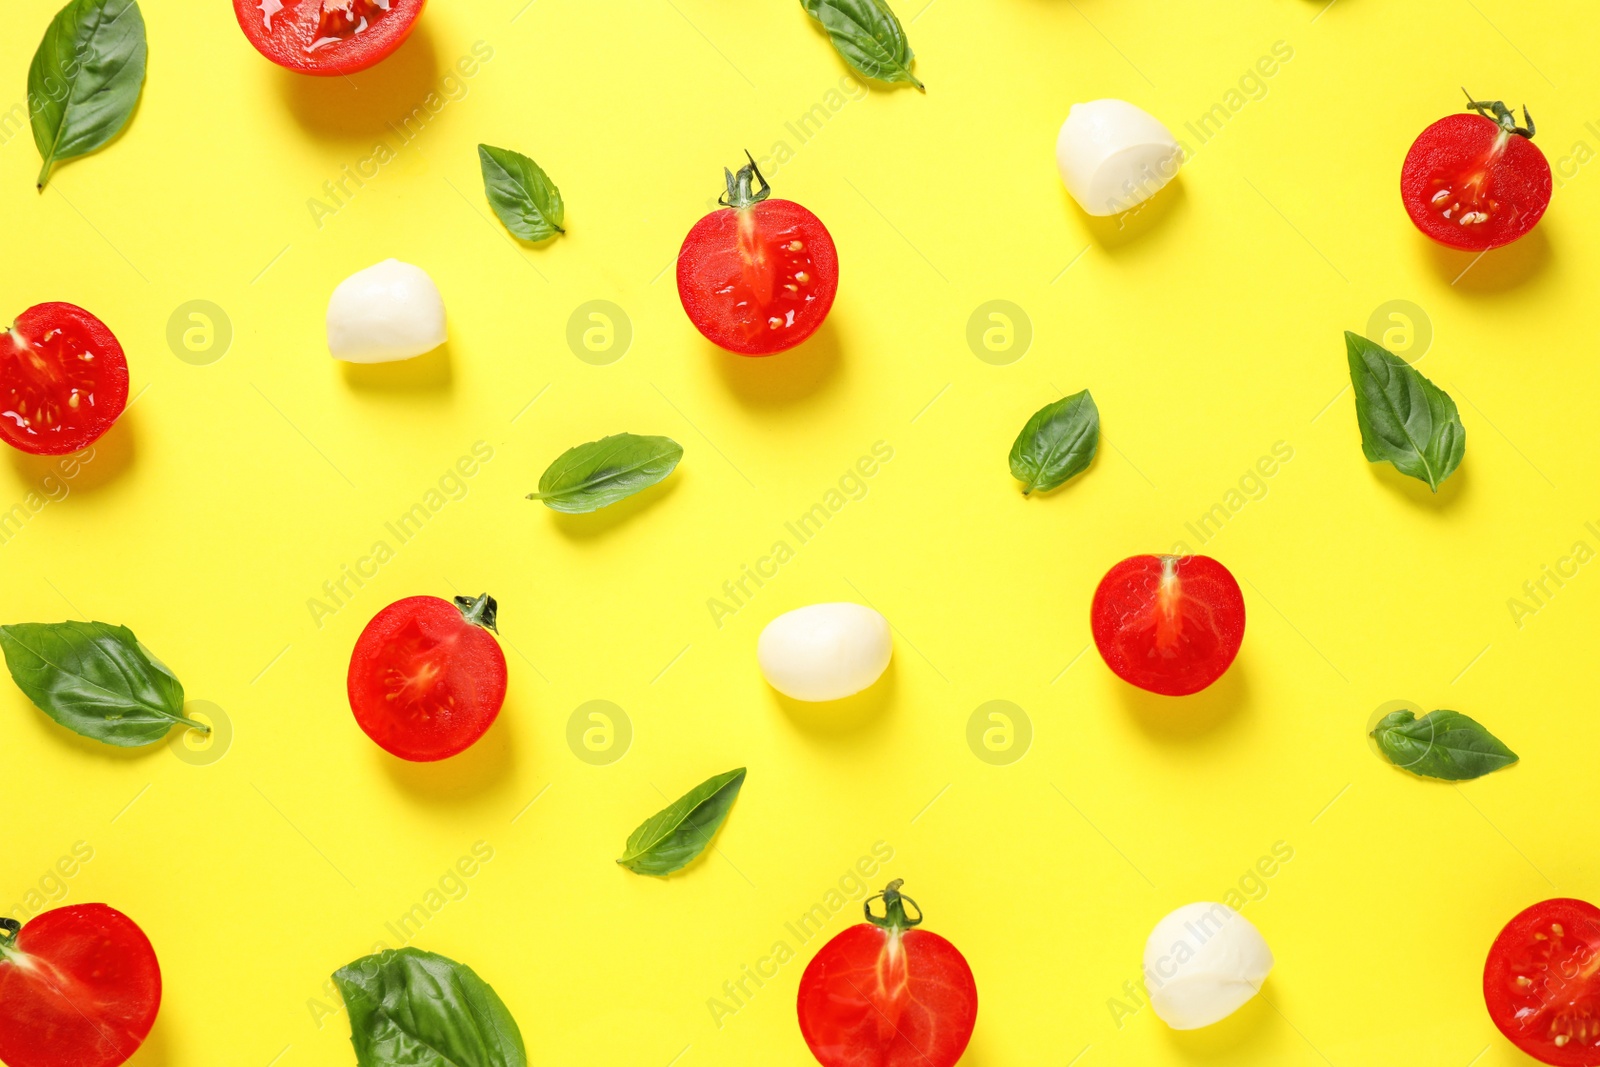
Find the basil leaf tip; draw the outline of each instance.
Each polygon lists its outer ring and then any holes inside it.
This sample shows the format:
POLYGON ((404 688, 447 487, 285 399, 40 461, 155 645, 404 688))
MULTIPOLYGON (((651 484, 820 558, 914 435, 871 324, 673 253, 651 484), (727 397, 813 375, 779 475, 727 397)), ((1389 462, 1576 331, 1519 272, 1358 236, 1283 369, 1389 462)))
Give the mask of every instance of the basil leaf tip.
POLYGON ((683 449, 676 441, 662 436, 645 436, 623 433, 573 447, 562 454, 547 468, 540 480, 538 491, 527 498, 541 501, 554 510, 572 514, 592 512, 624 499, 660 482, 670 475, 681 460, 683 449))
POLYGON ((1456 470, 1464 457, 1465 433, 1456 404, 1447 394, 1400 357, 1364 337, 1347 331, 1345 339, 1363 451, 1370 463, 1389 462, 1402 473, 1426 482, 1433 492, 1456 470))
POLYGON ((702 853, 725 820, 745 780, 746 768, 739 768, 708 779, 641 824, 628 839, 624 855, 615 862, 638 874, 662 877, 682 869, 702 853))
POLYGON ((530 158, 516 151, 480 144, 478 149, 486 196, 496 215, 514 236, 527 242, 541 242, 564 232, 564 204, 559 190, 540 166, 530 158))
POLYGON ((884 0, 801 0, 802 6, 827 32, 835 49, 852 69, 869 78, 890 83, 907 83, 925 92, 924 83, 910 70, 914 55, 900 22, 884 0))
POLYGON ((136 0, 70 0, 52 20, 33 57, 28 74, 28 101, 33 135, 43 163, 36 184, 42 191, 57 163, 87 154, 107 143, 122 130, 136 107, 145 78, 147 51, 145 24, 136 0))
POLYGON ((1450 781, 1472 780, 1518 762, 1519 757, 1483 726, 1465 714, 1451 710, 1436 710, 1418 718, 1410 710, 1398 710, 1385 716, 1371 733, 1384 757, 1395 766, 1416 775, 1450 781))
POLYGON ((402 1064, 459 1065, 466 1067, 528 1067, 527 1054, 519 1027, 500 997, 470 967, 436 954, 409 947, 365 956, 338 970, 332 977, 346 1004, 358 1067, 397 1067, 402 1064))
POLYGON ((1030 418, 1013 444, 1009 458, 1011 474, 1023 484, 1023 494, 1053 490, 1086 469, 1096 455, 1099 437, 1099 414, 1090 392, 1086 389, 1042 408, 1030 418))

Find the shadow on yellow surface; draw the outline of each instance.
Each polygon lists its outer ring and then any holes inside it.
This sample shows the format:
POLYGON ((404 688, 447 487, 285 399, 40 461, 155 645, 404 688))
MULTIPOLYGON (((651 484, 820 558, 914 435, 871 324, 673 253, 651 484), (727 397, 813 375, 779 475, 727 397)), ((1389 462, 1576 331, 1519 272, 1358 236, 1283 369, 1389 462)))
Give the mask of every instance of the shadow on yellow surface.
POLYGON ((675 492, 678 482, 684 475, 681 470, 676 470, 664 480, 623 500, 593 512, 577 514, 554 511, 539 501, 529 501, 530 505, 549 514, 557 531, 570 540, 580 542, 598 539, 675 492))
POLYGON ((167 1067, 172 1058, 170 1052, 170 1029, 166 1024, 162 1015, 158 1014, 151 1031, 142 1045, 126 1062, 126 1067, 167 1067))
MULTIPOLYGON (((1404 474, 1387 462, 1370 464, 1374 479, 1390 490, 1401 494, 1413 504, 1440 514, 1452 508, 1468 494, 1470 481, 1470 448, 1473 438, 1474 426, 1468 425, 1469 452, 1460 465, 1439 487, 1436 493, 1425 482, 1404 474)), ((1470 407, 1463 415, 1464 424, 1471 421, 1470 407)))
POLYGON ((1118 682, 1119 696, 1124 707, 1147 734, 1161 741, 1180 742, 1198 737, 1220 727, 1241 713, 1249 698, 1248 664, 1245 653, 1241 654, 1219 680, 1199 693, 1180 697, 1171 697, 1154 694, 1125 683, 1118 682))
POLYGON ((432 804, 444 804, 468 802, 493 791, 510 777, 515 760, 515 722, 519 713, 517 707, 508 702, 488 732, 464 752, 441 761, 425 763, 413 763, 390 755, 374 747, 375 758, 380 760, 389 777, 414 799, 432 804))
POLYGON ((1439 278, 1461 292, 1480 296, 1508 292, 1536 279, 1547 267, 1552 257, 1552 250, 1546 230, 1537 225, 1531 232, 1509 245, 1483 253, 1468 252, 1446 247, 1418 233, 1417 238, 1426 245, 1426 257, 1439 278))
POLYGON ((765 357, 747 357, 727 352, 707 342, 705 347, 729 391, 748 408, 775 408, 809 398, 825 390, 837 375, 843 360, 843 343, 831 316, 803 343, 788 351, 765 357))
POLYGON ((405 360, 385 363, 343 363, 343 373, 346 383, 358 391, 373 393, 450 392, 454 383, 452 343, 448 342, 426 354, 405 360))
POLYGON ((1175 1031, 1159 1023, 1168 1042, 1186 1062, 1227 1064, 1237 1062, 1238 1057, 1250 1051, 1247 1046, 1267 1042, 1272 1028, 1282 1025, 1282 1021, 1263 997, 1258 994, 1231 1016, 1213 1025, 1194 1030, 1175 1031))
POLYGON ((1069 210, 1079 215, 1095 243, 1104 250, 1113 251, 1138 241, 1161 226, 1168 217, 1183 210, 1187 199, 1187 191, 1180 174, 1153 196, 1130 210, 1113 216, 1091 216, 1081 210, 1063 185, 1062 196, 1069 210))
POLYGON ((413 105, 420 105, 430 92, 434 91, 440 75, 434 42, 424 19, 401 48, 375 67, 349 76, 322 77, 298 74, 282 68, 275 70, 281 92, 293 115, 308 132, 325 138, 364 142, 388 132, 390 122, 399 120, 413 105))
POLYGON ((772 698, 791 722, 803 732, 816 738, 835 738, 873 733, 886 724, 897 686, 897 666, 892 658, 885 672, 872 686, 852 696, 837 701, 811 702, 796 700, 769 688, 772 698))
POLYGON ((137 453, 137 432, 134 412, 128 411, 95 443, 80 452, 65 456, 37 456, 8 448, 14 468, 30 489, 46 499, 62 501, 79 492, 92 492, 115 480, 132 465, 137 453))

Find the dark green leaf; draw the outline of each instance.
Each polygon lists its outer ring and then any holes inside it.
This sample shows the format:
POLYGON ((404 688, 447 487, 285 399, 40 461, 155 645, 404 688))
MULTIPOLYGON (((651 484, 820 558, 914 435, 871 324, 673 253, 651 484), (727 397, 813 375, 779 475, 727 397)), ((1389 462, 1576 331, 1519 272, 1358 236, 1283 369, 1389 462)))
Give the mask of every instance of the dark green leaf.
POLYGON ((540 478, 539 491, 527 499, 540 500, 552 509, 569 513, 588 513, 617 502, 661 481, 671 474, 682 457, 682 447, 670 438, 623 433, 574 447, 557 458, 540 478))
POLYGON ((1387 759, 1396 766, 1421 776, 1454 781, 1474 779, 1517 762, 1519 757, 1480 724, 1464 714, 1449 710, 1436 710, 1417 719, 1411 711, 1399 710, 1385 716, 1373 731, 1372 736, 1387 759))
POLYGON ((181 683, 139 643, 129 628, 102 623, 69 621, 55 624, 16 624, 0 626, 0 647, 15 683, 45 714, 77 733, 118 747, 141 747, 162 740, 175 724, 205 730, 209 728, 182 715, 185 694, 181 683))
POLYGON ((1370 462, 1389 462, 1403 473, 1427 483, 1433 491, 1459 466, 1464 454, 1465 434, 1456 405, 1451 398, 1401 358, 1361 336, 1346 331, 1347 352, 1364 454, 1370 462))
POLYGON ((867 77, 887 82, 909 83, 920 89, 925 88, 910 69, 914 55, 899 21, 884 0, 801 0, 803 8, 826 29, 835 48, 852 68, 867 77))
POLYGON ((544 171, 529 157, 511 150, 480 144, 479 153, 486 195, 495 213, 514 236, 529 242, 543 241, 564 232, 564 206, 560 192, 544 171))
POLYGON ((1087 468, 1096 454, 1099 436, 1099 411, 1087 389, 1078 393, 1046 406, 1032 416, 1015 441, 1010 452, 1010 467, 1012 475, 1022 482, 1024 496, 1039 490, 1052 490, 1087 468))
POLYGON ((52 19, 29 69, 28 92, 34 137, 43 162, 37 185, 42 189, 56 163, 82 155, 102 146, 120 131, 134 111, 144 81, 147 51, 144 21, 136 0, 72 0, 52 19))
POLYGON ((641 824, 628 839, 624 856, 616 861, 638 874, 664 876, 685 867, 704 850, 725 819, 745 780, 746 768, 740 768, 709 779, 641 824))
POLYGON ((347 1006, 358 1067, 526 1067, 528 1060, 519 1027, 500 998, 471 968, 438 955, 411 948, 388 950, 359 959, 332 975, 347 1006))

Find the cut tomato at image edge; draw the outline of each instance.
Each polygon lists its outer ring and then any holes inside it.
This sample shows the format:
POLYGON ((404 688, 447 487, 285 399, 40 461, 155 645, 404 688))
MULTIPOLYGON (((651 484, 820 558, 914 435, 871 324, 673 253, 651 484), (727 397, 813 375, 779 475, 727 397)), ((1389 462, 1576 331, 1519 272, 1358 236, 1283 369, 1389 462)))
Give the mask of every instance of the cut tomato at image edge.
POLYGON ((356 73, 376 65, 397 50, 412 33, 427 0, 233 0, 236 17, 247 39, 264 56, 284 68, 308 75, 335 76, 356 73))
POLYGON ((87 448, 109 430, 126 408, 129 389, 129 374, 125 354, 116 337, 103 322, 83 308, 64 302, 51 302, 28 308, 0 338, 0 438, 22 451, 36 455, 65 455, 87 448))

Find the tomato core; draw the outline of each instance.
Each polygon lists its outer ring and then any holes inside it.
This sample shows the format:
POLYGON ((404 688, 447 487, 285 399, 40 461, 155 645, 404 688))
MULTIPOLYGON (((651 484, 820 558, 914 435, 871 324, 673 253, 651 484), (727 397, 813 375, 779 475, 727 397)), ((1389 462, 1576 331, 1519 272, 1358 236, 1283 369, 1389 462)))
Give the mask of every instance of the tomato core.
POLYGON ((73 305, 59 302, 29 308, 0 339, 0 438, 26 452, 39 455, 61 455, 84 449, 108 430, 127 405, 128 371, 123 349, 107 327, 90 313, 73 305))
POLYGON ((1196 693, 1216 681, 1230 667, 1242 643, 1245 615, 1242 593, 1232 575, 1219 562, 1203 556, 1146 556, 1135 556, 1114 566, 1098 585, 1090 608, 1093 639, 1106 664, 1123 680, 1151 692, 1172 696, 1196 693))
POLYGON ((1484 972, 1484 996, 1493 1022, 1518 1048, 1544 1063, 1561 1067, 1592 1067, 1600 1062, 1600 910, 1581 900, 1562 898, 1539 902, 1515 916, 1498 935, 1490 950, 1484 972))

